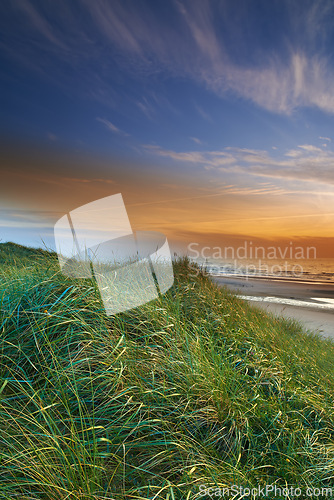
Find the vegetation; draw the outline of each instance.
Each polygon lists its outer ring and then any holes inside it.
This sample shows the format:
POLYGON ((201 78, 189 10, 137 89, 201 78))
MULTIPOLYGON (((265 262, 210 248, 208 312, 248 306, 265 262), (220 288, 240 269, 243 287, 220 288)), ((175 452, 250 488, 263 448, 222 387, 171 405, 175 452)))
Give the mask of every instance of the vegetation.
POLYGON ((0 246, 0 499, 39 500, 164 499, 176 500, 208 498, 202 487, 226 488, 235 485, 253 488, 267 484, 300 487, 332 487, 333 481, 334 447, 333 365, 334 344, 315 335, 307 334, 297 324, 278 319, 252 307, 224 289, 218 287, 184 258, 175 263, 175 284, 165 295, 139 308, 111 317, 105 315, 94 280, 69 279, 60 273, 55 255, 10 244, 0 246))

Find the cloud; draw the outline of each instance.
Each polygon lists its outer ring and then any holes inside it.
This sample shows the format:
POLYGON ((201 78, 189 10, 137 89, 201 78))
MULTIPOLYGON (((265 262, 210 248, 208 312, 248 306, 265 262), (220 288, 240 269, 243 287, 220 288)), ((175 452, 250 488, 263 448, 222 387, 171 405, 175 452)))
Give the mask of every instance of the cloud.
POLYGON ((103 118, 97 117, 96 120, 101 123, 104 124, 107 129, 114 133, 116 133, 124 136, 128 136, 130 135, 121 130, 108 120, 103 118))
POLYGON ((190 137, 191 140, 197 144, 201 145, 202 143, 203 142, 199 139, 195 137, 190 137))
POLYGON ((334 112, 334 104, 333 81, 334 73, 326 59, 318 56, 308 56, 302 52, 296 52, 292 50, 285 61, 274 59, 269 61, 260 68, 247 68, 239 67, 228 61, 222 62, 215 73, 209 70, 203 74, 206 84, 219 95, 224 96, 228 91, 232 91, 238 95, 253 102, 261 107, 270 111, 285 114, 290 114, 299 107, 316 107, 327 112, 334 112))
POLYGON ((213 123, 213 119, 212 118, 207 111, 204 110, 200 105, 196 104, 195 103, 195 108, 199 115, 205 120, 211 123, 213 123))
POLYGON ((14 2, 16 7, 23 13, 27 16, 36 32, 38 32, 48 40, 48 41, 62 49, 69 49, 61 38, 56 34, 54 29, 51 24, 42 13, 38 12, 38 11, 32 4, 32 3, 26 0, 27 1, 18 1, 14 2))
POLYGON ((329 191, 333 193, 331 187, 334 183, 334 152, 328 149, 322 149, 313 145, 305 144, 288 151, 279 158, 271 156, 269 152, 262 150, 256 150, 244 148, 237 148, 227 147, 220 151, 181 151, 165 150, 156 145, 144 145, 144 149, 152 154, 194 166, 202 166, 206 171, 223 172, 234 174, 242 174, 246 179, 247 176, 262 177, 292 181, 303 181, 330 185, 329 191))
POLYGON ((145 97, 143 97, 142 101, 140 101, 136 103, 138 107, 146 116, 148 118, 151 120, 155 117, 155 110, 153 106, 149 103, 147 98, 145 97))
MULTIPOLYGON (((278 19, 267 28, 259 29, 259 19, 251 2, 211 2, 207 0, 176 0, 168 4, 166 16, 153 3, 118 0, 109 3, 104 0, 82 0, 71 5, 64 0, 59 0, 55 6, 29 1, 13 0, 12 6, 0 9, 1 18, 0 27, 4 28, 6 49, 21 60, 38 60, 40 69, 59 61, 53 72, 57 78, 69 78, 72 68, 77 69, 89 88, 94 88, 93 97, 107 100, 113 89, 115 65, 137 79, 148 79, 162 75, 171 78, 187 78, 223 98, 233 94, 272 112, 290 114, 299 107, 315 107, 334 114, 334 72, 331 55, 330 32, 334 6, 329 0, 295 3, 288 0, 270 3, 270 7, 264 6, 262 22, 269 21, 277 13, 278 19), (24 29, 17 21, 17 11, 25 18, 24 29), (15 35, 6 27, 15 22, 15 35), (14 49, 21 40, 20 51, 14 49)), ((146 103, 138 100, 137 106, 149 116, 150 111, 146 103)), ((212 119, 198 104, 195 108, 204 119, 212 119)))
POLYGON ((170 150, 165 150, 156 145, 143 145, 143 148, 147 151, 152 153, 158 156, 163 157, 169 158, 175 161, 179 161, 193 164, 209 166, 216 167, 233 164, 237 160, 227 151, 223 151, 201 152, 197 151, 179 152, 174 151, 170 150))
POLYGON ((242 196, 257 195, 280 195, 290 193, 291 191, 282 188, 271 184, 266 186, 260 187, 241 187, 236 185, 225 188, 222 189, 221 194, 229 195, 233 194, 234 195, 242 196))
POLYGON ((299 145, 298 147, 306 151, 314 153, 322 153, 322 149, 318 147, 311 145, 305 144, 307 145, 299 145))
POLYGON ((202 153, 194 151, 195 152, 177 152, 170 150, 164 150, 158 146, 150 145, 143 145, 144 149, 152 152, 159 156, 164 157, 170 158, 176 161, 179 161, 191 163, 196 163, 198 164, 207 162, 206 161, 205 157, 202 153))
POLYGON ((113 184, 116 182, 115 181, 109 178, 80 178, 66 177, 62 177, 63 184, 64 183, 80 183, 89 184, 96 183, 109 184, 113 184))

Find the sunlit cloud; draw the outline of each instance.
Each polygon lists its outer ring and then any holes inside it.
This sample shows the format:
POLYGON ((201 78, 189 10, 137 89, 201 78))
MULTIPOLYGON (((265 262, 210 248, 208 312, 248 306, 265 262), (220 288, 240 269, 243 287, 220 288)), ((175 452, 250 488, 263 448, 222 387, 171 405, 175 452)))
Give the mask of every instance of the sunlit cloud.
POLYGON ((247 176, 265 177, 289 180, 323 183, 334 185, 334 172, 333 168, 334 160, 334 152, 327 149, 325 150, 313 145, 304 144, 306 145, 298 145, 296 149, 287 151, 281 158, 271 156, 268 151, 239 148, 226 147, 221 151, 194 151, 178 152, 170 150, 165 150, 156 145, 152 146, 148 145, 144 146, 145 150, 161 157, 169 158, 171 160, 195 166, 195 165, 204 167, 207 171, 218 171, 236 174, 241 173, 247 176))
POLYGON ((329 141, 327 142, 331 142, 331 139, 327 137, 325 137, 319 136, 319 139, 329 141))

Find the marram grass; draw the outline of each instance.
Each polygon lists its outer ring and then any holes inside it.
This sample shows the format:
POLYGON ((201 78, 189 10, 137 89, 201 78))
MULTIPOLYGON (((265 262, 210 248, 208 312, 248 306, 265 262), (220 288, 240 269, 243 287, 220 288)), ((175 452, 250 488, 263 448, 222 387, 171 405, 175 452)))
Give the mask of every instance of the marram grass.
POLYGON ((182 258, 174 264, 175 284, 164 296, 136 309, 111 317, 105 315, 94 281, 67 278, 60 273, 55 255, 10 244, 0 246, 0 499, 37 500, 169 499, 182 500, 200 498, 200 486, 223 488, 238 485, 251 488, 267 484, 305 488, 334 487, 334 344, 315 335, 307 334, 295 323, 278 319, 252 307, 224 289, 219 288, 182 258))

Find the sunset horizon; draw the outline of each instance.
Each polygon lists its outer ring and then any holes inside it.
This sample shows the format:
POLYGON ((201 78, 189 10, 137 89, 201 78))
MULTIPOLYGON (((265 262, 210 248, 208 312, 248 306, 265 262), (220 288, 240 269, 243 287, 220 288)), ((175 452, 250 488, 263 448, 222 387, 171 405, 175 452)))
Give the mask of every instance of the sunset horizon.
POLYGON ((288 2, 258 2, 253 8, 244 1, 237 6, 230 2, 171 2, 163 8, 151 2, 136 4, 129 2, 61 4, 61 9, 48 8, 40 2, 25 0, 7 8, 1 7, 3 34, 1 57, 6 76, 1 82, 2 122, 1 239, 36 246, 42 241, 53 247, 52 228, 58 217, 73 208, 109 195, 122 193, 135 228, 165 232, 177 251, 184 251, 190 242, 213 245, 252 239, 266 245, 279 245, 289 241, 317 247, 319 257, 334 257, 334 154, 332 138, 334 106, 332 87, 334 71, 330 50, 333 33, 327 20, 333 10, 328 2, 307 2, 293 6, 288 2), (75 15, 80 12, 80 23, 75 15))
POLYGON ((2 225, 2 240, 35 246, 40 246, 45 242, 49 248, 54 248, 52 231, 55 222, 66 212, 79 206, 113 194, 122 193, 134 230, 151 230, 165 232, 176 251, 186 253, 188 245, 195 242, 204 246, 239 246, 247 241, 259 246, 285 246, 292 242, 295 246, 316 247, 318 258, 334 257, 334 212, 330 212, 332 196, 329 192, 315 191, 293 196, 289 193, 274 193, 260 181, 254 188, 226 185, 220 188, 212 185, 211 177, 193 178, 183 170, 173 174, 174 185, 169 182, 169 172, 158 170, 151 158, 149 162, 130 162, 127 158, 116 159, 63 149, 55 151, 45 144, 40 149, 22 144, 18 151, 7 150, 2 177, 2 225))

